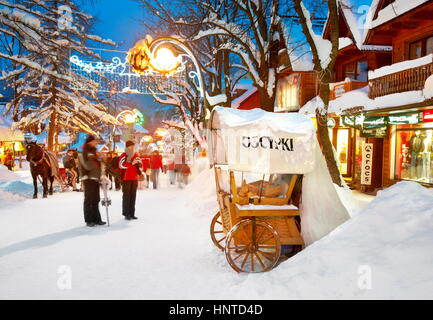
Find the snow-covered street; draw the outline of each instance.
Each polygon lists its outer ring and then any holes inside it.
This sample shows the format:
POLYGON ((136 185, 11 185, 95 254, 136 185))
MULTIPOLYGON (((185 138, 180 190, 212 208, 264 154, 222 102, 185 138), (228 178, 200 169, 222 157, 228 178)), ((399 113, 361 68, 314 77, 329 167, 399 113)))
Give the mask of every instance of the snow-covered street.
POLYGON ((164 176, 161 190, 139 190, 136 221, 124 221, 120 213, 121 192, 110 192, 114 204, 110 207, 111 227, 88 228, 84 226, 82 214, 82 193, 58 193, 47 199, 10 200, 0 211, 0 298, 52 299, 285 299, 328 298, 332 299, 351 298, 357 299, 376 298, 432 298, 433 287, 431 267, 433 261, 431 228, 433 224, 432 211, 433 193, 415 183, 406 182, 379 193, 378 197, 367 205, 372 198, 362 197, 359 201, 366 207, 330 234, 271 271, 263 274, 237 274, 229 266, 223 253, 214 248, 209 236, 209 224, 213 214, 217 209, 212 171, 205 170, 185 189, 168 186, 164 176), (363 287, 362 276, 370 272, 372 277, 370 287, 363 287), (71 289, 64 289, 64 278, 71 274, 71 289), (399 197, 403 191, 412 199, 399 197))
MULTIPOLYGON (((198 217, 191 216, 193 205, 188 205, 184 189, 162 187, 165 190, 141 190, 137 198, 137 221, 125 221, 121 215, 121 192, 112 192, 111 227, 88 228, 84 226, 82 210, 82 193, 70 193, 56 194, 48 199, 26 200, 0 210, 1 231, 0 266, 1 298, 121 298, 171 299, 224 297, 220 289, 225 287, 223 283, 235 283, 242 279, 228 267, 222 254, 215 250, 209 238, 209 215, 204 214, 198 217), (70 266, 72 273, 72 290, 59 290, 57 283, 61 266, 70 266)), ((101 212, 105 221, 105 210, 101 212)))

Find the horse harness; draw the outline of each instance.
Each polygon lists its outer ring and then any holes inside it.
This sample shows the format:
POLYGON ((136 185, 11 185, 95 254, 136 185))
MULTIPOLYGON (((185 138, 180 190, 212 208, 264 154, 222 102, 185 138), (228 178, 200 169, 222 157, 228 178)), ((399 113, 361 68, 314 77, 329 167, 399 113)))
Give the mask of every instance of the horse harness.
POLYGON ((40 160, 36 161, 35 161, 32 159, 30 160, 32 164, 33 163, 36 166, 40 165, 45 161, 49 166, 49 164, 46 158, 46 154, 44 149, 43 148, 39 148, 42 150, 42 155, 40 160))

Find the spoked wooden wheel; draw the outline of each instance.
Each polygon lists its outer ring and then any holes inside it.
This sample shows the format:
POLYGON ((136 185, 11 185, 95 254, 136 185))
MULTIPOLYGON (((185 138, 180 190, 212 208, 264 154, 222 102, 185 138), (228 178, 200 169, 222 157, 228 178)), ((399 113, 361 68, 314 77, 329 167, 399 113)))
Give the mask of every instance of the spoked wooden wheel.
POLYGON ((235 225, 230 231, 227 237, 225 249, 226 258, 232 268, 238 272, 265 272, 270 270, 275 266, 279 259, 281 250, 281 246, 278 234, 271 225, 263 221, 247 220, 243 220, 235 225))
POLYGON ((210 227, 210 232, 211 238, 213 242, 220 250, 224 250, 226 238, 226 236, 223 230, 223 227, 222 220, 220 212, 218 212, 214 217, 212 220, 210 227))

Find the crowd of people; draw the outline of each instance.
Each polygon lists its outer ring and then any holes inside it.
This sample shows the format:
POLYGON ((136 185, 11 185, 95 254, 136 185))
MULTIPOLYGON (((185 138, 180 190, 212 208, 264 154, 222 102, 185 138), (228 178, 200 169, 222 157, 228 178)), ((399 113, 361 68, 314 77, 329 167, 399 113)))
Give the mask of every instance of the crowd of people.
POLYGON ((126 220, 136 220, 135 207, 137 190, 149 188, 158 189, 160 173, 168 174, 170 185, 178 184, 178 188, 183 188, 188 182, 188 177, 191 171, 185 160, 185 156, 175 156, 173 151, 163 157, 156 149, 149 154, 142 151, 137 152, 134 141, 127 141, 125 151, 119 155, 113 152, 101 153, 97 152, 98 139, 89 134, 80 154, 75 150, 68 150, 63 159, 63 164, 68 176, 68 182, 74 191, 84 191, 84 219, 87 226, 92 227, 106 224, 102 219, 99 211, 100 193, 100 186, 103 185, 112 190, 114 185, 115 191, 122 190, 122 214, 126 220), (79 189, 77 183, 81 182, 79 189))

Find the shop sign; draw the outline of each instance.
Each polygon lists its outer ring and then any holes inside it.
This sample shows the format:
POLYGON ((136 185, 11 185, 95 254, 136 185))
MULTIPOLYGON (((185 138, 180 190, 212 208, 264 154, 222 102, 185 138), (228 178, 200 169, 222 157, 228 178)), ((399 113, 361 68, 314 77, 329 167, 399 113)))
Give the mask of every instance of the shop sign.
POLYGON ((336 123, 335 119, 333 118, 328 118, 327 122, 327 126, 328 128, 333 129, 335 127, 336 123))
POLYGON ((394 125, 405 124, 417 124, 419 121, 419 114, 417 113, 413 113, 411 114, 399 114, 389 115, 388 118, 388 124, 394 125))
POLYGON ((363 128, 361 131, 360 136, 364 138, 383 138, 387 137, 387 127, 385 126, 383 127, 367 128, 363 128))
POLYGON ((369 116, 364 118, 363 125, 365 127, 375 127, 386 126, 387 124, 387 117, 385 116, 369 116))
POLYGON ((373 170, 372 172, 373 164, 373 144, 371 143, 364 143, 362 146, 362 156, 361 177, 361 184, 364 185, 371 185, 372 180, 372 176, 373 170))
POLYGON ((341 85, 336 85, 334 88, 334 94, 335 98, 341 97, 346 91, 345 88, 345 84, 339 84, 341 85))
POLYGON ((363 118, 361 115, 357 115, 355 116, 344 116, 341 118, 344 126, 353 127, 361 127, 363 122, 363 118))
POLYGON ((426 110, 421 113, 421 119, 422 117, 421 121, 424 122, 433 122, 433 110, 426 110))

